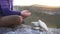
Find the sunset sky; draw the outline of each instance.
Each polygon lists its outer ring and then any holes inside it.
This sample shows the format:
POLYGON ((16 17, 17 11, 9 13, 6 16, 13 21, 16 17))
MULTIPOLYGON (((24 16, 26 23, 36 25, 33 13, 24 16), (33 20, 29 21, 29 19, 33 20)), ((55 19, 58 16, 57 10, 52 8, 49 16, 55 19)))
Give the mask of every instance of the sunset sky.
POLYGON ((15 5, 26 6, 32 5, 35 4, 43 5, 52 6, 60 6, 60 0, 14 0, 13 4, 15 5))

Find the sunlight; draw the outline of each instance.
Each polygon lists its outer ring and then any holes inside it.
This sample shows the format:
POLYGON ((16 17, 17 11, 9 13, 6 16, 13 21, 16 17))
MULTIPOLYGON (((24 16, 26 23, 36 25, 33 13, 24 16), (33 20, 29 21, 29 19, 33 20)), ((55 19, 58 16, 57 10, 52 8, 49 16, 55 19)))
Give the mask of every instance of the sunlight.
POLYGON ((14 2, 14 5, 26 6, 32 5, 35 4, 43 5, 50 6, 60 6, 60 0, 14 0, 13 4, 14 2))

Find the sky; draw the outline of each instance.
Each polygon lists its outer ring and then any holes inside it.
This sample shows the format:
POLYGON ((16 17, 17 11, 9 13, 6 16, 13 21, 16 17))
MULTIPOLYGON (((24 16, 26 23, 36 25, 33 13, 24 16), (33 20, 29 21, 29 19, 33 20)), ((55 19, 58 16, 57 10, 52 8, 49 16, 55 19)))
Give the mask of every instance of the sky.
POLYGON ((52 6, 60 6, 60 0, 14 0, 13 4, 15 5, 26 6, 32 5, 35 4, 43 5, 52 6))

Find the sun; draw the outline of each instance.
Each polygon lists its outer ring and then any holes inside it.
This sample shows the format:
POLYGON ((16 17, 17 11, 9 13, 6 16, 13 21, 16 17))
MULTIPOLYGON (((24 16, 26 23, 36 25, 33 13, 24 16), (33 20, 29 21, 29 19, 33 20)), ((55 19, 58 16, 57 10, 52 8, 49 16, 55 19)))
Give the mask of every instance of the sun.
POLYGON ((13 4, 15 5, 26 6, 32 5, 35 4, 43 5, 50 6, 60 6, 60 0, 14 0, 13 4))

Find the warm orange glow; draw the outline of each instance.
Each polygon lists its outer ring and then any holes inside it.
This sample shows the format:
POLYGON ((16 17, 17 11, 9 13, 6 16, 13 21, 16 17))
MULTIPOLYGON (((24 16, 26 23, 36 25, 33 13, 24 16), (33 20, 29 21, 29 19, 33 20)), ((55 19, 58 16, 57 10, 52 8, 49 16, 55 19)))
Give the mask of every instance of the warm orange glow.
POLYGON ((16 5, 27 6, 35 4, 43 5, 50 6, 60 6, 60 0, 14 0, 14 5, 16 5))

